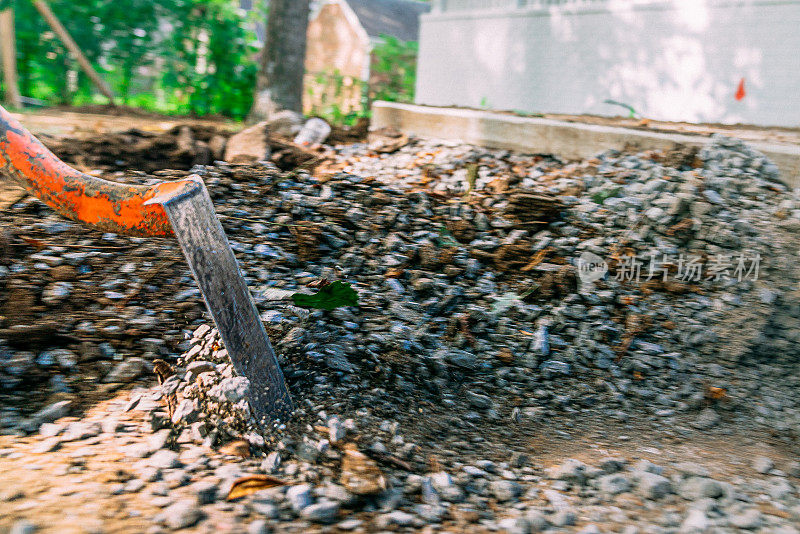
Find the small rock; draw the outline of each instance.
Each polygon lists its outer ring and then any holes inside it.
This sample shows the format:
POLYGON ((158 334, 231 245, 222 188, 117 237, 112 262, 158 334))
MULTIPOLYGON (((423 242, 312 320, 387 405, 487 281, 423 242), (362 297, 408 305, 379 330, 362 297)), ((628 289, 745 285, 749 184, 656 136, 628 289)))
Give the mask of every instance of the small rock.
POLYGON ((640 495, 647 499, 656 500, 660 499, 672 492, 672 486, 670 481, 666 477, 652 473, 644 472, 639 475, 637 491, 640 495))
POLYGON ((326 524, 334 522, 340 506, 338 502, 323 500, 315 504, 308 505, 302 509, 300 514, 303 518, 313 522, 326 524))
POLYGON ((586 478, 586 464, 576 459, 570 459, 565 460, 560 466, 553 467, 547 470, 547 476, 552 479, 581 484, 585 482, 586 478))
POLYGON ((747 530, 754 530, 759 528, 762 522, 762 515, 760 511, 754 508, 750 508, 750 509, 737 513, 731 515, 729 519, 731 525, 735 527, 747 530))
POLYGON ((269 453, 265 459, 261 464, 261 468, 264 472, 269 473, 273 473, 277 470, 281 463, 281 459, 280 454, 276 451, 274 451, 269 453))
POLYGON ((377 522, 382 529, 392 525, 403 527, 412 525, 415 519, 414 515, 398 510, 394 511, 379 517, 377 522))
POLYGON ((774 467, 774 462, 769 458, 761 456, 754 459, 752 465, 757 472, 761 474, 766 474, 770 472, 774 467))
POLYGON ((266 520, 258 519, 253 521, 248 525, 247 530, 247 534, 269 534, 270 529, 266 520))
POLYGON ((577 520, 577 516, 573 510, 567 509, 563 509, 558 511, 552 516, 551 521, 552 524, 557 527, 574 526, 577 520))
POLYGON ((524 517, 516 517, 514 518, 505 518, 498 522, 498 526, 505 532, 508 534, 528 534, 532 531, 529 522, 524 517))
POLYGON ((549 526, 549 522, 547 518, 541 511, 533 509, 528 511, 525 516, 525 518, 529 525, 530 531, 534 533, 539 532, 545 531, 549 526))
POLYGON ((311 505, 312 501, 311 486, 307 484, 301 484, 289 488, 286 493, 286 497, 293 509, 297 512, 299 512, 308 506, 311 505))
POLYGON ((631 484, 629 480, 625 475, 619 474, 611 474, 599 478, 597 481, 597 486, 600 491, 609 495, 615 495, 629 491, 631 487, 631 484))
POLYGON ((200 481, 195 483, 191 487, 192 491, 197 497, 198 501, 201 505, 215 502, 217 497, 218 489, 218 485, 210 481, 200 481))
POLYGON ((697 418, 691 423, 695 428, 703 430, 709 429, 715 426, 719 423, 720 417, 717 412, 710 408, 706 408, 701 411, 697 418))
POLYGON ((710 522, 704 511, 697 509, 691 509, 682 523, 681 523, 679 531, 682 534, 700 534, 705 532, 710 527, 710 522))
POLYGON ((697 500, 705 498, 718 498, 724 494, 724 489, 720 483, 713 479, 701 477, 693 477, 683 481, 678 487, 678 494, 685 499, 690 500, 697 500))
POLYGON ((179 529, 191 527, 200 521, 204 515, 194 500, 189 499, 185 499, 177 502, 166 508, 162 513, 165 522, 171 529, 179 529))
POLYGON ((33 534, 36 530, 36 526, 32 523, 25 519, 15 521, 9 530, 9 534, 33 534))
POLYGON ((513 501, 523 491, 519 484, 513 481, 505 480, 495 480, 490 483, 489 488, 492 493, 499 502, 513 501))
POLYGON ((179 460, 179 454, 174 451, 166 449, 162 449, 157 451, 149 458, 148 463, 150 466, 161 469, 166 469, 179 467, 181 464, 179 460))

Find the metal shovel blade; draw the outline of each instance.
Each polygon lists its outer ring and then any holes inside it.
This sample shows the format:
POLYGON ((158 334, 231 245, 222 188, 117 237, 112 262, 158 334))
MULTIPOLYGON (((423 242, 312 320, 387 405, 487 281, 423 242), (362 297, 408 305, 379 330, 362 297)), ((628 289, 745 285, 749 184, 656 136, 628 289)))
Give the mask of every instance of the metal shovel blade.
POLYGON ((219 331, 236 372, 250 380, 249 399, 252 413, 261 425, 286 419, 292 410, 292 403, 280 368, 263 325, 223 229, 217 217, 208 191, 200 178, 195 175, 188 178, 195 182, 173 194, 153 198, 147 203, 158 203, 164 207, 176 237, 204 298, 207 307, 219 331))

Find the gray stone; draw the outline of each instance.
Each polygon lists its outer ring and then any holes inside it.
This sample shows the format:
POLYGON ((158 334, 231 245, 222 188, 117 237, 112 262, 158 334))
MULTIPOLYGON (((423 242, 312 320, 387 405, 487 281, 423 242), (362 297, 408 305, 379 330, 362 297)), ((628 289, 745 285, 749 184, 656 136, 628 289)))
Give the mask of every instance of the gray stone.
POLYGON ((148 460, 148 464, 152 467, 162 469, 167 469, 179 467, 181 464, 178 453, 174 451, 166 449, 160 449, 153 454, 148 460))
POLYGON ((627 476, 620 474, 611 474, 600 477, 597 481, 597 488, 604 493, 611 495, 615 495, 629 491, 631 487, 631 483, 627 476))
POLYGON ((754 508, 751 508, 744 511, 737 513, 731 515, 729 519, 731 525, 737 528, 748 530, 754 530, 759 528, 762 523, 762 515, 760 511, 754 508))
POLYGON ((466 391, 466 398, 470 405, 471 406, 480 409, 489 409, 492 405, 492 401, 488 396, 475 393, 471 391, 466 391))
POLYGON ((550 523, 545 515, 541 511, 533 509, 529 509, 525 514, 525 519, 527 520, 531 532, 540 532, 544 531, 548 528, 550 523))
POLYGON ((768 487, 768 492, 771 498, 775 500, 782 500, 788 497, 794 493, 795 489, 793 485, 782 477, 781 479, 776 479, 771 482, 768 487))
POLYGON ((39 442, 33 447, 30 449, 31 453, 36 454, 41 454, 51 452, 55 450, 60 446, 61 440, 58 436, 52 436, 54 437, 49 437, 39 442))
POLYGON ((329 435, 329 439, 331 443, 336 443, 340 441, 345 438, 346 434, 346 430, 338 418, 332 418, 328 423, 329 435))
POLYGON ((586 464, 576 459, 566 459, 561 465, 553 467, 547 470, 548 477, 552 479, 582 484, 586 481, 586 464))
POLYGON ((145 366, 145 362, 142 358, 132 357, 117 364, 107 376, 105 377, 104 382, 108 383, 125 382, 131 381, 141 376, 144 371, 145 366))
POLYGON ((269 453, 265 459, 261 464, 260 469, 267 473, 273 473, 277 470, 281 463, 281 459, 280 454, 276 451, 274 451, 269 453))
POLYGON ((363 521, 359 519, 351 518, 352 519, 347 519, 336 524, 336 527, 340 530, 345 531, 349 531, 354 530, 360 527, 363 523, 363 521))
POLYGON ((648 472, 642 472, 638 478, 637 493, 646 499, 656 500, 660 499, 672 492, 672 484, 666 477, 648 472))
POLYGON ((318 523, 332 523, 334 522, 340 506, 338 502, 332 501, 322 500, 317 503, 306 506, 301 510, 301 517, 310 521, 318 523))
POLYGON ((523 517, 516 517, 514 518, 506 518, 499 521, 498 525, 502 530, 508 534, 528 534, 532 531, 528 520, 523 517))
POLYGON ((489 489, 498 501, 503 502, 515 500, 522 492, 521 486, 516 482, 508 480, 494 480, 489 485, 489 489))
POLYGON ((170 429, 163 429, 157 431, 151 435, 146 439, 149 450, 153 452, 166 447, 172 432, 170 429))
POLYGON ((291 486, 286 492, 286 497, 294 510, 299 512, 308 506, 312 504, 313 500, 311 492, 311 486, 307 484, 300 484, 302 485, 291 486))
POLYGON ((9 534, 33 534, 36 530, 36 525, 25 519, 21 519, 14 522, 9 530, 9 534))
POLYGON ((563 509, 558 511, 552 516, 550 521, 554 526, 559 527, 571 526, 575 525, 577 520, 577 516, 573 510, 569 509, 563 509))
POLYGON ((185 398, 179 402, 172 415, 171 420, 173 424, 190 424, 197 420, 199 414, 197 408, 195 399, 185 398))
POLYGON ((268 534, 271 530, 266 520, 258 519, 251 522, 247 527, 247 534, 268 534))
POLYGON ((774 467, 774 462, 769 458, 761 456, 754 459, 752 465, 753 467, 758 473, 765 474, 769 473, 774 467))
POLYGON ((716 498, 721 497, 724 493, 724 488, 720 483, 713 479, 700 477, 693 477, 683 481, 679 484, 677 493, 686 500, 698 500, 704 498, 716 498))
POLYGON ((680 534, 702 534, 709 528, 710 522, 704 511, 697 509, 691 509, 681 524, 679 530, 680 534))
POLYGON ((209 504, 215 502, 217 498, 218 486, 216 483, 209 481, 199 481, 191 485, 191 490, 197 497, 199 504, 209 504))
POLYGON ((400 526, 401 527, 410 526, 414 523, 415 517, 414 515, 398 510, 379 516, 378 523, 383 528, 392 525, 400 526))
POLYGON ((710 408, 705 408, 691 424, 697 429, 706 430, 715 426, 720 422, 720 418, 716 411, 710 408))
POLYGON ((193 526, 199 522, 204 516, 203 512, 199 508, 194 500, 188 499, 183 499, 167 507, 162 513, 165 522, 171 529, 181 529, 193 526))
POLYGON ((221 401, 226 401, 232 403, 236 403, 246 398, 250 385, 249 379, 239 376, 224 379, 216 386, 211 390, 210 394, 217 397, 221 401))
POLYGON ((67 416, 72 405, 72 401, 65 400, 63 401, 59 401, 49 405, 32 415, 29 421, 29 425, 32 429, 32 431, 38 429, 43 423, 51 423, 60 418, 67 416))

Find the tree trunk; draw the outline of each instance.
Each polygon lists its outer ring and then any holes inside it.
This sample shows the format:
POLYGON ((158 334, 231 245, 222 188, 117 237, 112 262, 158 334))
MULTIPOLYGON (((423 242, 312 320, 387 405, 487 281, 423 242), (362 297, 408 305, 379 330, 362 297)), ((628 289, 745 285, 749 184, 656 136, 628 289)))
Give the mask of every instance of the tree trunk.
POLYGON ((12 8, 8 8, 0 12, 0 48, 2 52, 2 58, 5 89, 5 98, 9 105, 14 108, 22 108, 22 103, 18 85, 16 53, 14 26, 14 16, 12 8))
POLYGON ((261 61, 253 106, 248 119, 253 122, 264 120, 279 110, 289 110, 302 113, 302 101, 307 28, 309 15, 309 0, 270 0, 265 43, 261 56, 261 61))
POLYGON ((58 36, 63 44, 77 61, 80 67, 91 80, 100 92, 109 99, 111 105, 115 105, 114 96, 110 88, 103 79, 99 76, 83 53, 62 24, 54 14, 45 0, 34 0, 33 4, 52 29, 58 36))

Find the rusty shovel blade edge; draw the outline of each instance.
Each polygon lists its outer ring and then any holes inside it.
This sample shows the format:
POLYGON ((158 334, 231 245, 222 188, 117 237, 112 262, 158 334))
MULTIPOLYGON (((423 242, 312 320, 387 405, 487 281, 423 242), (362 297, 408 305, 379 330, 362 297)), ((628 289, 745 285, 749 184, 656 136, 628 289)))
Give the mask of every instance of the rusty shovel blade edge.
POLYGON ((162 204, 166 212, 176 237, 224 343, 235 370, 250 381, 249 398, 252 413, 260 425, 264 426, 287 419, 292 410, 292 404, 283 375, 253 300, 250 294, 206 188, 199 176, 192 175, 193 186, 184 187, 171 194, 156 197, 147 202, 162 204))

